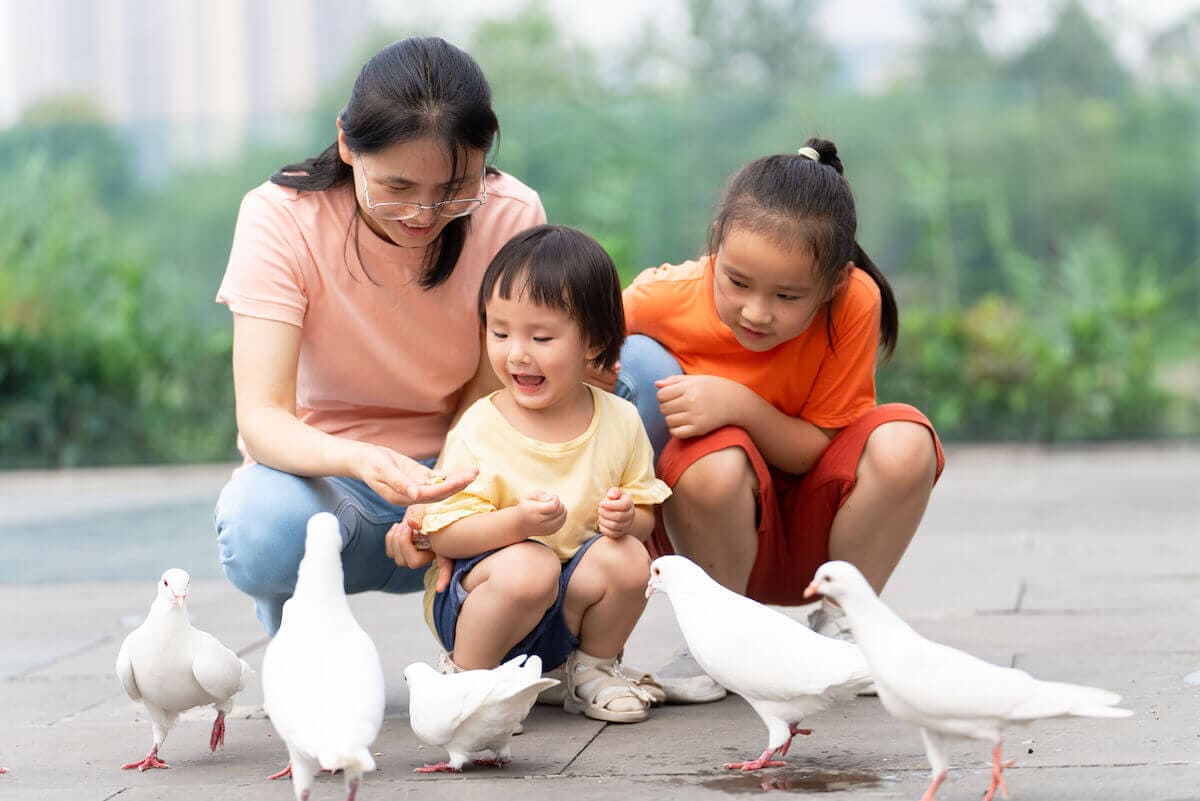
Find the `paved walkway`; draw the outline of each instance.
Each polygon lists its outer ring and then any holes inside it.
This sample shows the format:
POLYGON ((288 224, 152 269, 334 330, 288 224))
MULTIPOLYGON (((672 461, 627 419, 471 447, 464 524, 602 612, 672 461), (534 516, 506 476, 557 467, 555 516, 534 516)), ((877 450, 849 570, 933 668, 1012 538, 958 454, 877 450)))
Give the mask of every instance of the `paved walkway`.
MULTIPOLYGON (((927 635, 1046 678, 1097 684, 1121 693, 1137 714, 1127 721, 1050 721, 1010 733, 1005 752, 1019 761, 1006 775, 1013 799, 1165 800, 1200 799, 1200 687, 1184 680, 1200 668, 1200 444, 1053 450, 998 447, 949 448, 949 467, 911 551, 885 594, 885 600, 927 635)), ((220 578, 210 524, 212 502, 230 467, 219 467, 112 470, 56 474, 0 473, 0 760, 0 801, 139 801, 207 798, 292 799, 290 784, 265 781, 287 758, 269 723, 254 712, 262 697, 257 681, 239 696, 223 752, 207 753, 211 711, 189 713, 171 734, 161 754, 173 769, 137 774, 117 767, 146 753, 151 730, 142 710, 123 695, 112 666, 123 635, 143 619, 162 569, 179 565, 196 576, 189 602, 194 620, 259 667, 265 643, 247 601, 220 578)), ((407 693, 399 673, 411 660, 433 660, 436 648, 420 619, 418 597, 369 594, 351 599, 354 609, 379 646, 389 680, 387 718, 375 748, 380 770, 366 777, 359 799, 683 799, 835 791, 831 799, 917 799, 929 775, 917 732, 890 719, 875 699, 862 698, 809 720, 815 734, 796 743, 783 767, 748 775, 725 773, 719 763, 760 753, 766 731, 747 705, 735 696, 713 705, 658 709, 647 723, 631 726, 605 725, 538 706, 514 746, 514 762, 505 770, 476 769, 458 776, 412 774, 412 767, 443 756, 418 742, 406 723, 407 693)), ((681 641, 668 602, 656 595, 628 647, 628 662, 649 669, 663 663, 681 641)), ((954 769, 938 796, 945 801, 978 799, 988 783, 987 749, 960 743, 950 752, 954 769)), ((343 798, 340 778, 321 777, 313 799, 343 798)))

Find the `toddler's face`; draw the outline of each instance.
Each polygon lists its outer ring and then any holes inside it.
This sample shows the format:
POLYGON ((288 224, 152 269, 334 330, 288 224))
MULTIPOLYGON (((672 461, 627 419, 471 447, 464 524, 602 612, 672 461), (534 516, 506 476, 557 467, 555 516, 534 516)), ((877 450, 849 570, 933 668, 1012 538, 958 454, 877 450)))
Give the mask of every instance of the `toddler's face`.
POLYGON ((518 405, 529 410, 549 410, 561 403, 575 400, 585 378, 587 361, 597 355, 598 349, 587 347, 578 324, 564 311, 536 304, 515 294, 507 300, 494 293, 486 306, 487 328, 487 351, 492 368, 518 405))
POLYGON ((728 231, 716 255, 714 270, 714 300, 719 317, 744 347, 755 352, 764 352, 803 334, 835 290, 821 290, 813 257, 806 249, 786 249, 762 234, 736 227, 728 231))

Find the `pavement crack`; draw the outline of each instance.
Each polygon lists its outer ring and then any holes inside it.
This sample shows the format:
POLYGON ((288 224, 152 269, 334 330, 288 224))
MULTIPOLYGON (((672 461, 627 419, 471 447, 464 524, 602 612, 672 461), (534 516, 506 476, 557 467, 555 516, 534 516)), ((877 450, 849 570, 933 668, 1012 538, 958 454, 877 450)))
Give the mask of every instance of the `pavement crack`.
POLYGON ((558 775, 562 775, 566 772, 591 744, 595 742, 602 732, 606 730, 608 724, 604 724, 598 728, 594 735, 590 738, 582 746, 560 770, 558 775))

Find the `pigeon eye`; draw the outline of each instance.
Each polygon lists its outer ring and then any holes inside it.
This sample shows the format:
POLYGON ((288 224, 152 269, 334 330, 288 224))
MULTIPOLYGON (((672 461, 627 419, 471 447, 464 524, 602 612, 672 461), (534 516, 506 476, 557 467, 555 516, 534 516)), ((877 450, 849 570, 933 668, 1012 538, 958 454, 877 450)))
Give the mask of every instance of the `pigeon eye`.
POLYGON ((168 586, 168 581, 164 579, 163 584, 163 586, 168 586))

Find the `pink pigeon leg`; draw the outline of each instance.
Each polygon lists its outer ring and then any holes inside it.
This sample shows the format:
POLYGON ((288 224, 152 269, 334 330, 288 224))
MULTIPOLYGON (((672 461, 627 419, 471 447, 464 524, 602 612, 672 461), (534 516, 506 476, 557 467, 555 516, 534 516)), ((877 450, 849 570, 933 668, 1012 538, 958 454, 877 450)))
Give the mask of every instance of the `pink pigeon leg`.
POLYGON ((948 772, 944 771, 935 777, 920 800, 921 801, 936 801, 935 794, 939 787, 945 780, 948 772))
POLYGON ((290 761, 285 768, 274 774, 268 777, 268 781, 292 776, 292 767, 290 761))
POLYGON ((137 768, 141 773, 148 769, 157 768, 167 769, 171 766, 157 758, 158 746, 154 746, 148 754, 143 760, 126 764, 122 766, 123 770, 137 768))
POLYGON ((225 731, 225 725, 224 720, 225 716, 224 712, 218 711, 217 716, 214 722, 210 738, 210 753, 214 752, 218 746, 223 748, 225 731))
POLYGON ((8 769, 3 767, 0 767, 0 774, 3 774, 8 772, 8 769))
POLYGON ((771 756, 780 749, 775 749, 769 748, 762 753, 758 759, 752 761, 731 763, 726 763, 722 766, 726 769, 749 771, 761 769, 765 767, 778 767, 783 766, 787 763, 777 760, 770 760, 771 756))
POLYGON ((511 759, 487 758, 473 760, 474 766, 502 768, 511 763, 511 759))
POLYGON ((348 788, 348 793, 346 801, 355 801, 358 788, 359 787, 360 779, 356 778, 351 781, 348 788))
POLYGON ((998 787, 1001 791, 1005 799, 1009 797, 1006 785, 1002 775, 1003 770, 1013 766, 1016 762, 1016 758, 1003 763, 1000 762, 1001 750, 1001 745, 997 744, 994 749, 993 754, 992 774, 990 786, 984 797, 984 801, 991 801, 998 787))
POLYGON ((791 743, 795 736, 800 735, 806 736, 811 735, 813 730, 802 728, 798 728, 796 724, 789 724, 789 728, 790 734, 789 738, 780 749, 780 755, 784 756, 788 753, 791 743))
POLYGON ((421 767, 415 768, 413 772, 418 773, 428 773, 445 772, 460 773, 461 769, 452 767, 448 761, 437 763, 427 764, 421 767))

